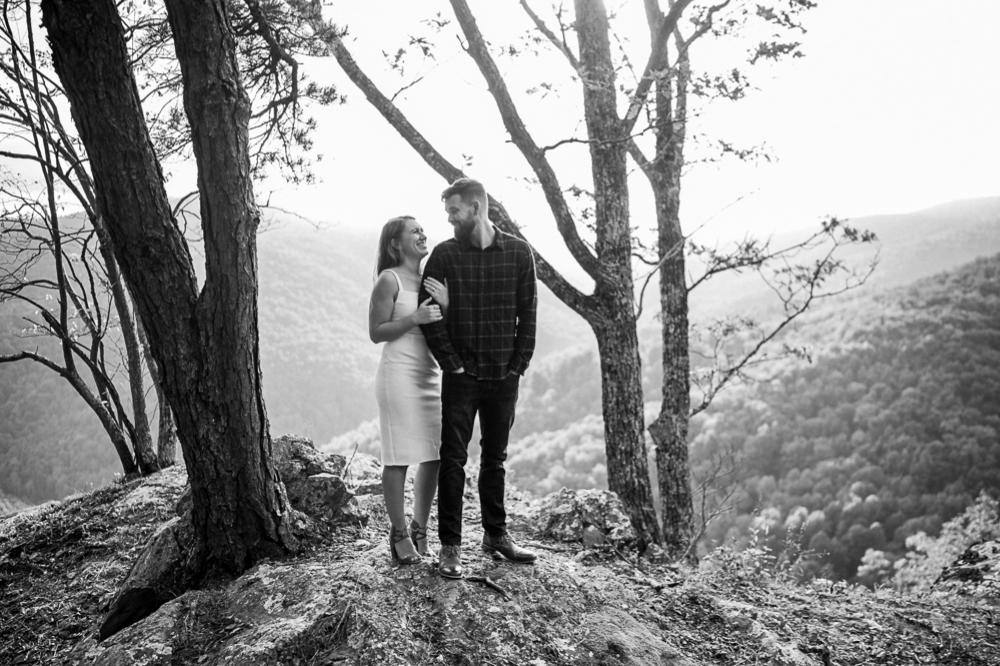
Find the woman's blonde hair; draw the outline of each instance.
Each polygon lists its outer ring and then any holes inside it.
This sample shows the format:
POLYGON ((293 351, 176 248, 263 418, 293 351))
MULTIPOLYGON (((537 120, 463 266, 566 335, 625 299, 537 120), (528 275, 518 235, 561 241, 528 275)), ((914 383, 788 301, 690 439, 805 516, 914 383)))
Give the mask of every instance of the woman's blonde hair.
POLYGON ((392 241, 398 238, 403 232, 408 221, 415 220, 413 216, 405 215, 392 218, 385 223, 380 236, 377 253, 374 278, 376 279, 384 270, 400 265, 402 259, 399 250, 392 246, 392 241))

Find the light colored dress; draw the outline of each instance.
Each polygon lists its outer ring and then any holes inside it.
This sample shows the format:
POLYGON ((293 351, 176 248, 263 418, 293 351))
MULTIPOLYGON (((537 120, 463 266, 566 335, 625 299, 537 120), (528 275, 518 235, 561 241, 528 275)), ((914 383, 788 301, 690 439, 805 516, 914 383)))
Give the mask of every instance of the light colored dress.
MULTIPOLYGON (((438 369, 419 326, 415 326, 398 338, 384 344, 376 375, 376 391, 380 420, 382 464, 387 465, 411 465, 439 459, 441 428, 441 390, 438 369)), ((397 283, 398 292, 389 321, 397 321, 415 312, 418 307, 418 293, 404 290, 402 282, 394 271, 390 270, 397 283)))

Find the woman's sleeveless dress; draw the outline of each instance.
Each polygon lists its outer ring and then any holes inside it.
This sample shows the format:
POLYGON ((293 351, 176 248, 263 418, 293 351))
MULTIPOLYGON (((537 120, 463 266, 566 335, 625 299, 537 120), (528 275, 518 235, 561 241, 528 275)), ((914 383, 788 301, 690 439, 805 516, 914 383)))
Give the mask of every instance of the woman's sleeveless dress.
MULTIPOLYGON (((438 369, 419 326, 415 326, 398 338, 384 344, 376 376, 376 391, 380 420, 382 465, 411 465, 439 459, 441 428, 441 391, 438 369)), ((390 321, 396 321, 416 312, 418 305, 418 292, 405 291, 399 276, 390 270, 397 282, 398 290, 390 321)))

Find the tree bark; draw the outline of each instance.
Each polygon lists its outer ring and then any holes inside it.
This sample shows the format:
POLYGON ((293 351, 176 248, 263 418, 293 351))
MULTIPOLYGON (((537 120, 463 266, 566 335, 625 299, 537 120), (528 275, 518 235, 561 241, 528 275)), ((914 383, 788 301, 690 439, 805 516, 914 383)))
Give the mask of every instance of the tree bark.
POLYGON ((106 221, 121 269, 126 277, 155 358, 163 372, 163 386, 174 413, 193 495, 193 517, 199 562, 213 561, 233 571, 242 571, 260 558, 284 554, 296 546, 287 522, 287 497, 270 460, 271 445, 262 395, 258 348, 255 232, 259 215, 253 203, 247 147, 248 100, 240 82, 225 4, 170 1, 166 3, 185 85, 185 97, 198 165, 207 265, 206 285, 199 297, 191 258, 183 236, 173 220, 160 169, 146 127, 123 36, 123 28, 113 0, 43 0, 43 24, 49 33, 54 65, 69 98, 73 115, 91 162, 99 210, 106 221))
MULTIPOLYGON (((688 552, 694 528, 688 441, 688 428, 690 416, 690 373, 688 299, 685 263, 685 241, 680 222, 680 199, 682 170, 684 165, 683 147, 686 136, 686 98, 689 67, 685 54, 675 65, 675 79, 668 75, 658 77, 655 84, 655 110, 656 156, 644 169, 653 189, 658 232, 659 288, 661 319, 662 364, 661 407, 658 416, 649 427, 655 451, 664 545, 669 556, 680 557, 688 552)), ((655 17, 650 26, 658 22, 655 17)))
POLYGON ((597 236, 595 248, 599 263, 594 295, 604 313, 603 322, 591 321, 598 343, 602 372, 602 394, 609 486, 622 500, 641 539, 645 544, 658 543, 661 537, 653 506, 645 443, 641 364, 636 330, 625 138, 622 122, 618 119, 614 69, 610 50, 607 12, 601 0, 576 0, 576 28, 579 40, 580 65, 587 79, 584 89, 584 104, 593 177, 597 236))
POLYGON ((250 171, 248 127, 251 104, 240 79, 235 44, 224 1, 166 0, 168 15, 183 76, 185 109, 191 126, 194 152, 198 166, 201 218, 205 241, 206 283, 196 310, 202 362, 199 391, 206 399, 188 409, 174 408, 181 430, 195 428, 201 441, 217 442, 215 446, 184 454, 193 489, 197 481, 211 507, 195 514, 196 527, 206 526, 214 550, 244 555, 240 570, 262 555, 282 553, 295 546, 288 522, 288 501, 271 459, 271 442, 262 391, 259 350, 256 233, 261 218, 254 199, 250 171), (193 423, 185 423, 193 413, 200 417, 193 423))
POLYGON ((618 316, 613 315, 606 320, 592 325, 598 344, 602 384, 602 407, 609 488, 620 498, 640 539, 640 549, 660 541, 661 535, 653 505, 644 434, 643 397, 641 387, 641 363, 634 321, 631 311, 619 311, 618 316))

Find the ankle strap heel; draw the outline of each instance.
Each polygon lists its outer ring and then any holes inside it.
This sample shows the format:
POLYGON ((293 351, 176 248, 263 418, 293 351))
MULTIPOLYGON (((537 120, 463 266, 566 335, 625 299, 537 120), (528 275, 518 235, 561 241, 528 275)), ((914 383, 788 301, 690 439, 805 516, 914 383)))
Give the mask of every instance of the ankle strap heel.
POLYGON ((423 561, 419 553, 415 553, 403 556, 399 555, 396 549, 396 544, 406 540, 410 540, 411 544, 413 543, 410 536, 409 530, 405 528, 397 530, 396 528, 390 526, 389 537, 389 545, 391 558, 393 563, 399 565, 408 565, 417 564, 423 561))
POLYGON ((428 545, 427 534, 427 526, 422 526, 415 520, 411 520, 409 527, 409 533, 410 537, 418 551, 422 556, 433 555, 428 545))

